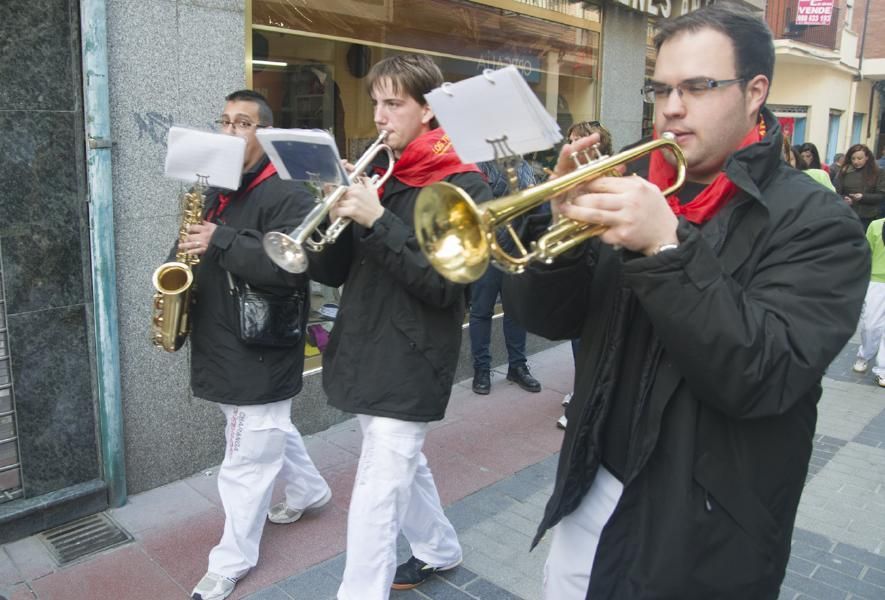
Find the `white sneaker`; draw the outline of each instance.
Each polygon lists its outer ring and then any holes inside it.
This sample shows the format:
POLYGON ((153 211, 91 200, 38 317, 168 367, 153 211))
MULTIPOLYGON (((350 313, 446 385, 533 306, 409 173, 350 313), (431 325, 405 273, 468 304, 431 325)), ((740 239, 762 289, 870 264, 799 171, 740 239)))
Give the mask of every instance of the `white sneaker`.
POLYGON ((331 489, 327 489, 326 493, 321 499, 306 507, 301 509, 294 509, 287 506, 285 500, 271 507, 268 512, 268 518, 272 523, 281 524, 286 524, 293 523, 300 519, 306 511, 323 507, 330 501, 332 496, 331 489))
POLYGON ((881 387, 885 387, 885 376, 878 375, 880 376, 876 376, 876 383, 881 387))
POLYGON ((238 581, 233 579, 209 572, 207 572, 199 582, 192 592, 191 597, 194 600, 222 600, 230 595, 233 591, 238 581))
POLYGON ((567 393, 564 397, 562 401, 562 406, 567 406, 570 402, 572 398, 573 394, 571 393, 567 393))
POLYGON ((565 430, 567 426, 567 418, 564 414, 557 420, 556 425, 557 427, 563 430, 565 430))
POLYGON ((852 369, 855 372, 861 373, 866 372, 869 366, 869 361, 858 357, 854 363, 852 369))

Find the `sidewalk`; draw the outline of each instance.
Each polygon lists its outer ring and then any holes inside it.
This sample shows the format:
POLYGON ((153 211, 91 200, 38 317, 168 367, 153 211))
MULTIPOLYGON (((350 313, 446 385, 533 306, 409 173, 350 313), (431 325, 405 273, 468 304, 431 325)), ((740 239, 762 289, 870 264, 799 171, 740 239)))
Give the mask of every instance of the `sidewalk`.
MULTIPOLYGON (((530 357, 530 366, 544 387, 540 394, 528 394, 503 379, 506 366, 496 371, 490 396, 474 396, 468 379, 455 386, 446 420, 435 425, 424 446, 447 512, 458 532, 465 553, 463 566, 408 592, 392 592, 392 600, 540 599, 542 571, 550 540, 546 539, 531 554, 527 550, 552 486, 562 432, 553 425, 561 413, 560 400, 571 388, 573 370, 570 345, 563 344, 530 357)), ((849 370, 858 344, 855 338, 832 365, 825 379, 811 468, 797 518, 792 555, 781 599, 885 599, 885 391, 874 384, 871 375, 859 376, 849 370)), ((160 600, 185 598, 205 570, 207 554, 220 535, 223 521, 213 470, 130 498, 129 505, 107 512, 135 538, 132 543, 85 558, 80 563, 58 568, 37 535, 0 547, 0 596, 10 599, 73 600, 160 600)), ((346 517, 361 435, 353 419, 305 439, 312 456, 334 490, 332 504, 292 525, 265 527, 260 565, 239 584, 231 599, 270 600, 333 600, 343 569, 346 517)), ((408 549, 401 543, 401 558, 407 557, 408 549)))

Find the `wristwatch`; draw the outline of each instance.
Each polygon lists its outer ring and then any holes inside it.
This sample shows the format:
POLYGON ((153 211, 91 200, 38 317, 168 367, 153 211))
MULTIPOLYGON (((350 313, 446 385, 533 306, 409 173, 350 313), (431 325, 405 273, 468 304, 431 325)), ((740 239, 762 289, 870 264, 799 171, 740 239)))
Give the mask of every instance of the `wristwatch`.
POLYGON ((658 247, 654 254, 656 255, 666 251, 677 249, 679 247, 679 243, 668 243, 662 245, 658 247))

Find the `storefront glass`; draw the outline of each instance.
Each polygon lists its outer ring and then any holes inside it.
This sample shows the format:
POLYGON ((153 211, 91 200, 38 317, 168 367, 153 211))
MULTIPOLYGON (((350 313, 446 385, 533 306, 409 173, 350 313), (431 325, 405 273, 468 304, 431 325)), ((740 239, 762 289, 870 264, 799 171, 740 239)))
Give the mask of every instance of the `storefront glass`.
MULTIPOLYGON (((447 81, 455 82, 481 73, 483 69, 515 65, 564 132, 573 122, 598 119, 600 11, 590 5, 554 0, 481 0, 475 3, 462 0, 328 0, 308 6, 297 0, 252 0, 252 87, 267 96, 279 127, 318 128, 331 130, 342 156, 355 160, 376 136, 370 101, 362 81, 371 65, 392 54, 414 52, 432 55, 447 81)), ((320 354, 335 311, 337 292, 316 287, 307 356, 320 354)), ((554 151, 527 157, 538 171, 553 163, 554 151)), ((319 364, 308 360, 307 369, 319 364)))

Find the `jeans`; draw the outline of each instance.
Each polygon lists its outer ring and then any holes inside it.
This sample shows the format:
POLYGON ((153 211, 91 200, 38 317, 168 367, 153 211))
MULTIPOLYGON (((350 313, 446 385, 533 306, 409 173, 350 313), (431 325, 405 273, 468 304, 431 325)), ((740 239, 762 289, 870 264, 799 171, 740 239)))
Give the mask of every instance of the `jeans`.
MULTIPOLYGON (((502 284, 504 273, 491 265, 481 278, 470 286, 469 330, 474 370, 489 370, 491 366, 490 344, 492 315, 502 284)), ((508 356, 508 364, 512 368, 525 364, 526 331, 505 313, 503 319, 503 330, 508 356)))

